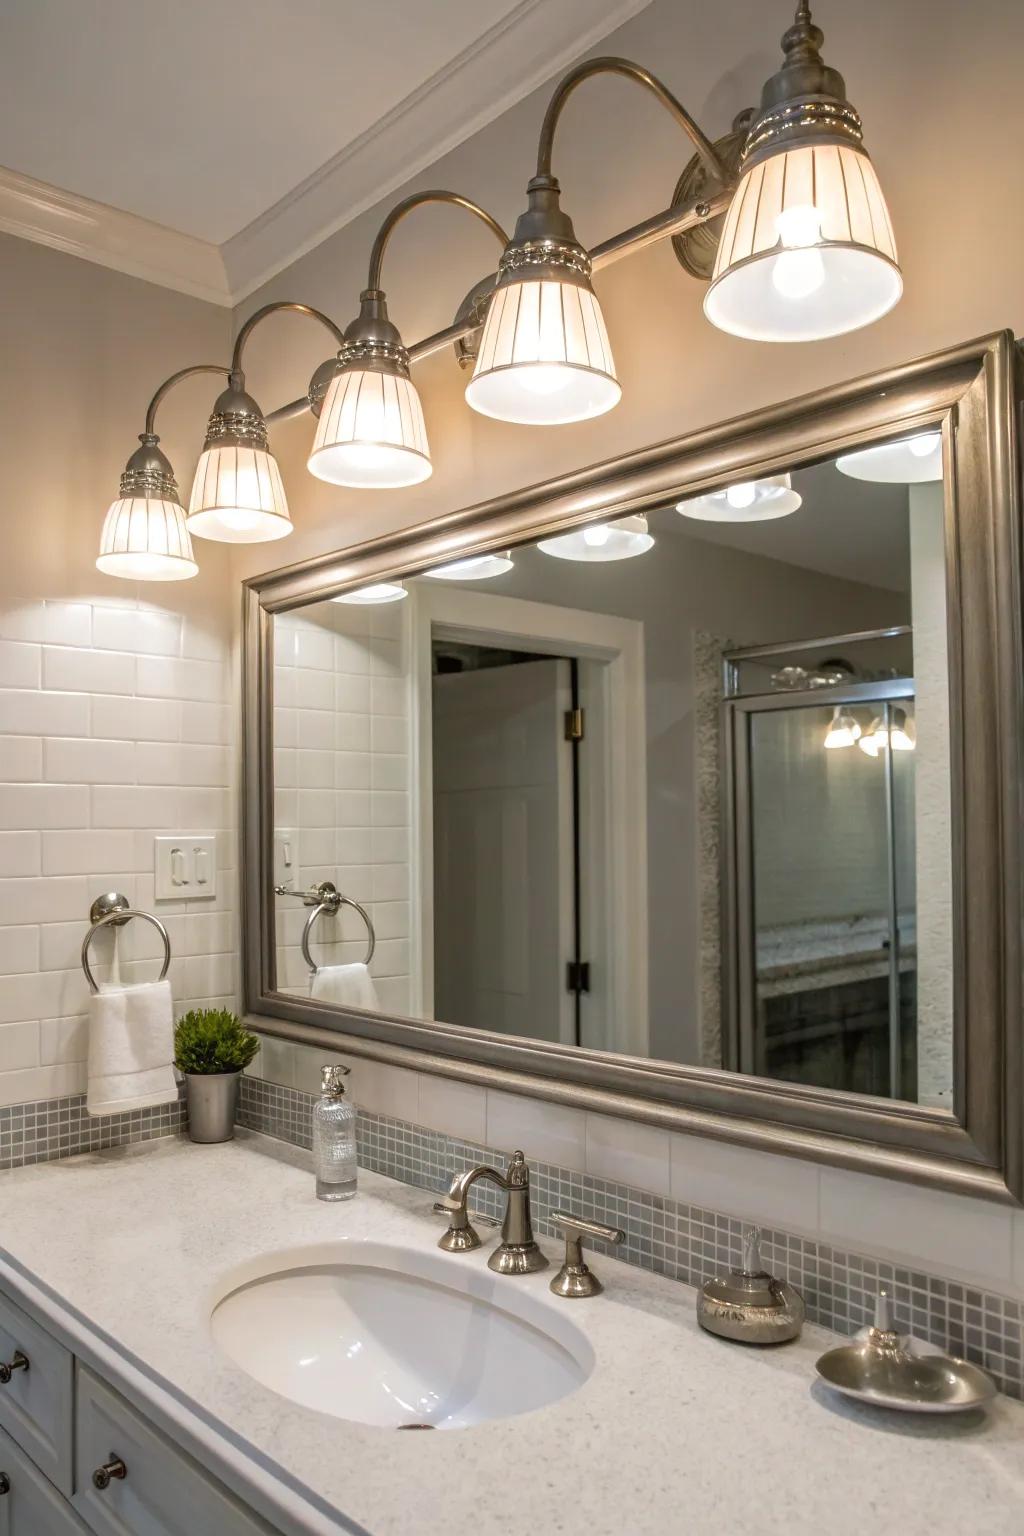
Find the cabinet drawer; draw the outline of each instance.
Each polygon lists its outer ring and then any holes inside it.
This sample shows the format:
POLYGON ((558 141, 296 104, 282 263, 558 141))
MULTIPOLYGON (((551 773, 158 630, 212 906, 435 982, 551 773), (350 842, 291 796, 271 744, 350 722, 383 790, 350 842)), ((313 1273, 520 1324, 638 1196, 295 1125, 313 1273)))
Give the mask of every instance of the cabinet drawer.
POLYGON ((9 1383, 0 1386, 0 1426, 31 1458, 36 1465, 63 1494, 71 1494, 72 1458, 73 1355, 4 1295, 0 1293, 0 1362, 11 1365, 19 1355, 28 1360, 28 1368, 13 1371, 9 1383))
POLYGON ((98 1536, 272 1536, 271 1530, 118 1395, 79 1364, 76 1389, 75 1507, 98 1536), (112 1478, 105 1489, 95 1488, 93 1472, 116 1458, 125 1465, 124 1479, 112 1478))
POLYGON ((89 1536, 86 1528, 74 1513, 70 1506, 34 1466, 8 1435, 0 1430, 0 1487, 8 1490, 0 1496, 0 1536, 89 1536))

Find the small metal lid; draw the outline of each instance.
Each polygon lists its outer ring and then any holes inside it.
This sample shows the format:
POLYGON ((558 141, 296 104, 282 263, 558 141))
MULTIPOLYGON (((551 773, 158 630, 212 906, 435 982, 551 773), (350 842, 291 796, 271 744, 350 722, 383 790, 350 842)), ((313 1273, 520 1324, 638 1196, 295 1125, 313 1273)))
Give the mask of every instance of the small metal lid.
POLYGON ((343 1078, 350 1074, 350 1068, 339 1064, 323 1065, 321 1072, 321 1089, 323 1094, 336 1097, 343 1096, 347 1090, 343 1078))
POLYGON ((787 1303, 779 1285, 763 1267, 759 1247, 760 1232, 752 1228, 744 1235, 744 1250, 741 1268, 707 1282, 703 1288, 703 1294, 709 1299, 726 1305, 741 1306, 753 1306, 782 1311, 786 1309, 787 1303))

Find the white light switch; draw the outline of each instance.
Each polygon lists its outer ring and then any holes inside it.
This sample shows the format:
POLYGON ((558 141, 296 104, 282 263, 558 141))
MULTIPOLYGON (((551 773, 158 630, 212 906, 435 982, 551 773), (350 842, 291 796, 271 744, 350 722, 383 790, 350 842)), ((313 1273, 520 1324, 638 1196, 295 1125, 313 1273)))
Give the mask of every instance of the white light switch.
POLYGON ((159 836, 154 839, 155 899, 162 900, 198 899, 216 896, 217 858, 216 835, 159 836))
POLYGON ((274 834, 274 885, 286 885, 293 890, 299 890, 301 886, 298 862, 297 833, 293 830, 286 828, 276 828, 274 834))

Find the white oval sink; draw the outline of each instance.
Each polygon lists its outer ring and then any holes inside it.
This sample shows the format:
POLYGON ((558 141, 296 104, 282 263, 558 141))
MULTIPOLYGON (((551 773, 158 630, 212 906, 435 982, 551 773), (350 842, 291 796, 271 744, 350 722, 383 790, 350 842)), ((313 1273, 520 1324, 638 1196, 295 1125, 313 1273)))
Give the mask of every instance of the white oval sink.
POLYGON ((593 1369, 594 1354, 582 1333, 550 1303, 519 1290, 518 1278, 497 1276, 465 1256, 452 1261, 432 1253, 355 1240, 272 1255, 227 1276, 211 1317, 212 1335, 219 1348, 256 1380, 294 1402, 340 1418, 386 1428, 458 1428, 521 1414, 557 1401, 580 1387, 593 1369))

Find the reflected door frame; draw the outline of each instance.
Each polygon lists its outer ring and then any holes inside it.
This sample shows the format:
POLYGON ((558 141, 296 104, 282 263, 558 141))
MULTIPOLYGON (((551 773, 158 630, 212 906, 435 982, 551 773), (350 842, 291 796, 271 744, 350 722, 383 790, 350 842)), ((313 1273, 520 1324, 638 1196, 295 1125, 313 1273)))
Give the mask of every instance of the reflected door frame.
MULTIPOLYGON (((801 691, 743 695, 722 701, 722 749, 723 776, 721 857, 722 929, 723 1056, 725 1069, 748 1074, 756 1073, 758 1056, 756 1034, 757 993, 753 831, 750 768, 751 722, 755 714, 798 708, 832 708, 836 706, 915 699, 915 683, 911 677, 801 691)), ((892 951, 892 964, 898 964, 898 952, 892 951)), ((895 899, 890 891, 890 910, 895 899)))
POLYGON ((608 957, 607 1007, 596 1027, 608 1038, 585 1041, 588 1045, 644 1057, 649 1047, 646 803, 646 724, 643 625, 637 621, 438 583, 414 583, 410 591, 411 669, 413 679, 412 775, 415 785, 412 887, 417 894, 418 918, 413 927, 414 1012, 432 1019, 434 992, 433 906, 434 902, 432 721, 432 642, 436 637, 579 659, 583 708, 604 713, 603 752, 593 762, 602 790, 588 809, 585 795, 580 816, 591 818, 589 831, 605 875, 585 893, 591 914, 591 949, 608 957))

